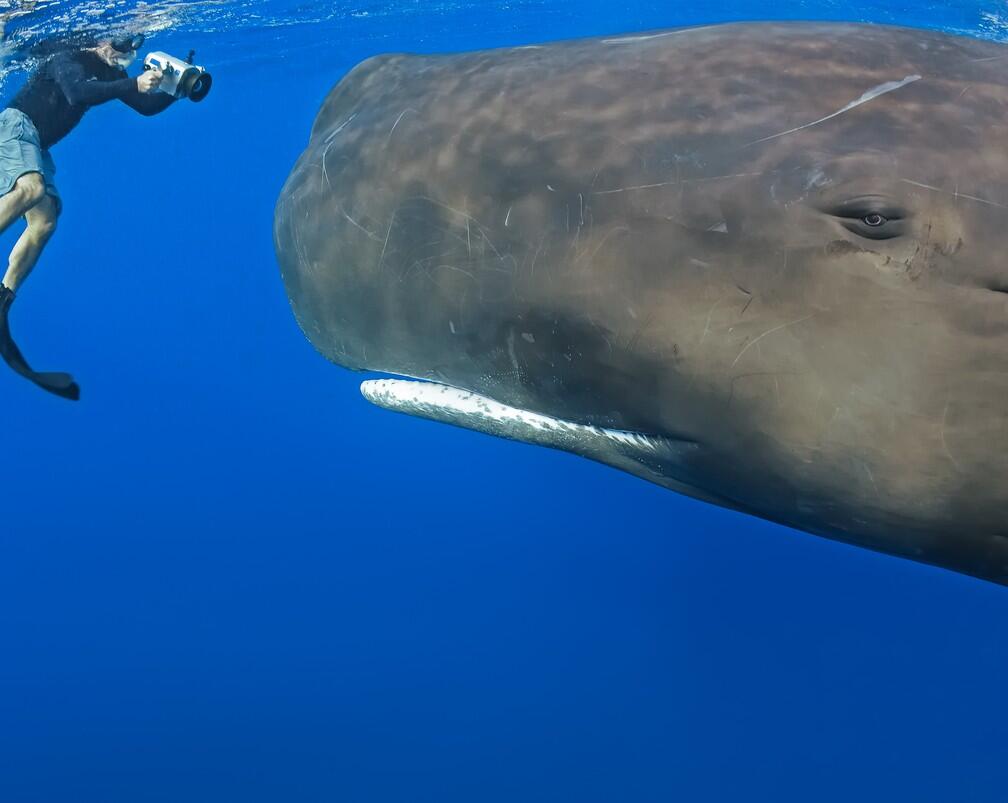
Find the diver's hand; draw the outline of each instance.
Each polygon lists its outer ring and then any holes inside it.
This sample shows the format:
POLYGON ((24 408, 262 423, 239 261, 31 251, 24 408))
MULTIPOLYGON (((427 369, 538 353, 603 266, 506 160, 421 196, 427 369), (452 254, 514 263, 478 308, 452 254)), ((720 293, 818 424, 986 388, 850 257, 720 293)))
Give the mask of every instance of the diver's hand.
POLYGON ((162 80, 163 75, 160 69, 155 68, 153 69, 144 71, 136 80, 138 91, 147 95, 157 90, 162 80))

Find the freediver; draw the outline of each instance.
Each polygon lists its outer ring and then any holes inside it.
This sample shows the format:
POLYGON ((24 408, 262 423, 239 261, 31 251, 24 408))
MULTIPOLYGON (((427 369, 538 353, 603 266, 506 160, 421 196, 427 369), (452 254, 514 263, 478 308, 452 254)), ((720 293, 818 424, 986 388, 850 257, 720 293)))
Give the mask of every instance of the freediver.
POLYGON ((64 373, 45 373, 32 370, 11 337, 8 320, 11 304, 54 232, 62 204, 54 180, 56 169, 49 149, 75 127, 88 109, 116 98, 146 117, 160 113, 174 102, 175 96, 157 91, 163 77, 160 69, 147 70, 135 79, 125 73, 145 38, 139 34, 117 39, 102 39, 97 46, 55 54, 37 69, 0 115, 0 234, 18 218, 24 216, 27 226, 10 253, 7 270, 0 285, 0 355, 13 370, 50 392, 67 399, 78 400, 81 391, 71 375, 64 373))

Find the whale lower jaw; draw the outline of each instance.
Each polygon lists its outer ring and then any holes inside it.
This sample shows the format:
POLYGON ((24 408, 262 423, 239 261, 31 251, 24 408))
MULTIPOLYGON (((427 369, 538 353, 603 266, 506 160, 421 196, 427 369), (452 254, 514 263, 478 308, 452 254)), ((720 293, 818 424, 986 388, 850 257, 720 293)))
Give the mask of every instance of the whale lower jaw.
POLYGON ((694 495, 674 477, 682 476, 685 460, 700 447, 696 442, 577 423, 507 405, 485 396, 436 382, 399 379, 374 379, 361 383, 361 393, 370 402, 386 409, 521 442, 568 451, 627 471, 659 484, 694 495))

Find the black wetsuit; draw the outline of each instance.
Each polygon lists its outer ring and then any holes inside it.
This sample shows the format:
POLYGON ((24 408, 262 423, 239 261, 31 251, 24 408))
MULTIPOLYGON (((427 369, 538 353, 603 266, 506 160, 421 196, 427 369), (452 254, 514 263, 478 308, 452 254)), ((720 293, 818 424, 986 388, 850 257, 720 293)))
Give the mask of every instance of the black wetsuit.
POLYGON ((8 105, 23 112, 31 119, 39 132, 42 148, 47 149, 60 140, 76 126, 88 108, 117 98, 144 115, 154 115, 166 109, 174 100, 173 96, 160 92, 146 94, 140 92, 135 79, 127 76, 125 70, 108 65, 94 51, 84 50, 57 54, 52 57, 35 72, 8 105))

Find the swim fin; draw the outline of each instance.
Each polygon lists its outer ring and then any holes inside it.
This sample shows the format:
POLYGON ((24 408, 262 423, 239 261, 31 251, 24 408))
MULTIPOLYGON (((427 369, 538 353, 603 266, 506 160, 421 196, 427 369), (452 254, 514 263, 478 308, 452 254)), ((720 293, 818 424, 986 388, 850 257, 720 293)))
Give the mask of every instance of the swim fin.
POLYGON ((8 319, 9 311, 15 297, 14 292, 4 285, 0 284, 0 356, 14 371, 45 390, 63 398, 76 401, 80 399, 80 389, 70 374, 59 372, 35 372, 30 367, 11 336, 8 319))

